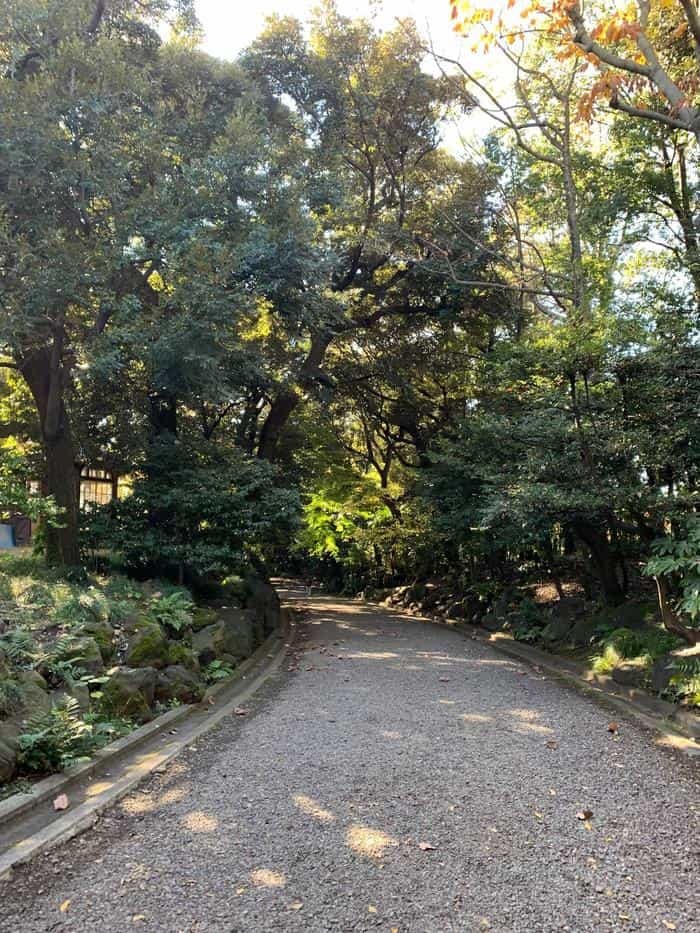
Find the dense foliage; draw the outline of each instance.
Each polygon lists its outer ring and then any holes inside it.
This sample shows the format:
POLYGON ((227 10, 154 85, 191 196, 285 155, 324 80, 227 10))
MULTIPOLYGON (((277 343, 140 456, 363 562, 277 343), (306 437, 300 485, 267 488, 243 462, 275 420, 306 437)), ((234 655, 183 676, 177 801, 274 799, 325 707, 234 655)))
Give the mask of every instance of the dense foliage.
MULTIPOLYGON (((141 576, 153 572, 196 583, 255 565, 309 569, 350 590, 440 576, 465 587, 545 579, 613 607, 656 586, 666 628, 692 645, 698 640, 696 514, 700 463, 698 355, 698 166, 690 103, 673 111, 673 89, 697 86, 691 36, 670 13, 652 16, 635 31, 603 17, 598 32, 574 4, 552 4, 547 29, 530 28, 544 10, 527 4, 518 27, 457 3, 457 22, 474 45, 485 39, 514 82, 507 95, 454 61, 430 60, 417 29, 407 21, 384 34, 326 4, 309 25, 277 17, 235 63, 219 62, 200 52, 192 12, 185 0, 95 4, 87 0, 15 0, 3 9, 0 33, 0 364, 8 374, 0 398, 12 443, 61 519, 46 528, 48 558, 64 565, 110 556, 141 576), (607 66, 605 87, 595 83, 591 59, 633 50, 645 37, 661 49, 672 85, 637 87, 607 66), (77 470, 86 463, 130 477, 131 495, 79 519, 77 470), (489 111, 492 129, 469 158, 443 142, 450 119, 469 135, 477 108, 489 111), (675 58, 666 51, 670 29, 679 44, 675 58), (600 105, 613 88, 613 108, 600 105)), ((17 497, 19 460, 5 460, 1 508, 31 507, 17 497)))

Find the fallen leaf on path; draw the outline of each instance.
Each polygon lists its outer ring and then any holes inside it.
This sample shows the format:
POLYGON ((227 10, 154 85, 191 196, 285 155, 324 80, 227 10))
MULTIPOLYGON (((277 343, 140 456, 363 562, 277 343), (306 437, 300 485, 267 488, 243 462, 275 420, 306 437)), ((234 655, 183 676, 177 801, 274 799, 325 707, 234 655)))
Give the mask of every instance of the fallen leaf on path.
POLYGON ((607 727, 608 732, 612 733, 613 734, 617 733, 619 728, 617 722, 613 721, 610 721, 607 727))
POLYGON ((67 899, 61 904, 59 909, 61 913, 65 913, 69 910, 71 902, 71 899, 67 899))
POLYGON ((374 914, 375 914, 379 911, 377 911, 377 907, 373 905, 369 905, 368 908, 368 912, 374 914))
POLYGON ((429 843, 423 842, 419 842, 417 847, 423 851, 432 851, 436 850, 436 846, 429 843))
POLYGON ((61 794, 54 799, 53 803, 53 807, 55 811, 62 811, 68 809, 69 805, 69 800, 66 794, 61 794))
POLYGON ((670 921, 664 920, 662 920, 663 925, 668 929, 671 930, 676 930, 677 928, 676 924, 670 921))
POLYGON ((617 918, 624 922, 628 922, 631 919, 629 915, 625 914, 619 914, 617 918))
POLYGON ((585 810, 577 811, 576 818, 581 821, 586 821, 590 819, 593 815, 593 811, 587 809, 585 810))
POLYGON ((245 887, 240 887, 236 889, 236 895, 239 896, 245 893, 246 889, 245 887))
POLYGON ((250 710, 246 708, 239 707, 235 707, 233 711, 234 715, 239 716, 244 716, 249 714, 250 710))
POLYGON ((541 820, 542 819, 544 818, 544 814, 542 812, 538 811, 534 811, 534 814, 536 818, 541 820))
POLYGON ((549 740, 545 742, 546 747, 550 749, 557 749, 558 747, 558 742, 555 740, 549 740))
POLYGON ((287 909, 297 911, 303 908, 303 902, 297 900, 288 905, 287 909))
POLYGON ((132 918, 132 922, 137 923, 145 921, 147 919, 145 915, 141 914, 137 914, 139 915, 134 915, 132 918))

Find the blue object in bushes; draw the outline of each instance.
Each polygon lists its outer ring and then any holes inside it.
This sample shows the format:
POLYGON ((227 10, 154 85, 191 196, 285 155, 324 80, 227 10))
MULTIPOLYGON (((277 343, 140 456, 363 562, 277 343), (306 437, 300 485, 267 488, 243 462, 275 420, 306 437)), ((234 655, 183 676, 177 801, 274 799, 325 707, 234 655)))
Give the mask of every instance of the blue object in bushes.
POLYGON ((13 548, 16 546, 15 541, 14 529, 12 525, 6 524, 0 524, 0 549, 13 548))

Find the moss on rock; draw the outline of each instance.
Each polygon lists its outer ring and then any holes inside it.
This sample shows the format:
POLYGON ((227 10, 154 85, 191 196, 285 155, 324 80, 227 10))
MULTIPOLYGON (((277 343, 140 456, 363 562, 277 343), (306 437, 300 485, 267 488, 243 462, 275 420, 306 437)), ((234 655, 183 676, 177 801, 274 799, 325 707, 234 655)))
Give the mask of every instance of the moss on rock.
POLYGON ((149 620, 141 620, 129 640, 126 657, 126 663, 131 667, 146 667, 161 668, 166 666, 169 662, 169 643, 162 628, 157 622, 149 620))
POLYGON ((137 669, 121 668, 116 670, 104 685, 102 690, 101 705, 104 712, 109 716, 132 719, 141 722, 148 720, 151 716, 151 706, 154 700, 156 680, 156 673, 155 668, 143 667, 137 669))

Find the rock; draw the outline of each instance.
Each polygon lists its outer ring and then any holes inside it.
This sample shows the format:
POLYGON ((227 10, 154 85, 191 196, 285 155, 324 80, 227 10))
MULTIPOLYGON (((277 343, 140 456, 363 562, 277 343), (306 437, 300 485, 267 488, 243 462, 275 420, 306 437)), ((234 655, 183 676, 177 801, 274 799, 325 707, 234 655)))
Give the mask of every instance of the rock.
POLYGON ((68 647, 64 649, 61 655, 62 660, 71 661, 76 668, 80 668, 89 674, 99 676, 104 672, 104 664, 102 654, 97 640, 91 636, 82 636, 72 640, 68 647))
POLYGON ((591 644, 600 626, 600 621, 598 617, 593 615, 587 615, 582 618, 577 620, 570 632, 569 637, 574 644, 580 646, 587 646, 591 644))
POLYGON ((686 732, 695 738, 700 740, 700 711, 695 711, 688 709, 679 709, 674 713, 674 718, 686 732))
POLYGON ((14 776, 16 770, 17 764, 19 746, 17 738, 20 730, 17 724, 12 722, 0 722, 0 785, 10 782, 14 776))
POLYGON ((616 683, 627 686, 637 687, 641 687, 646 680, 648 669, 646 662, 640 658, 624 660, 612 670, 612 678, 616 683))
POLYGON ((155 692, 155 697, 157 701, 165 702, 172 699, 176 699, 183 703, 196 703, 201 699, 204 691, 202 685, 194 673, 179 665, 171 665, 158 672, 156 679, 155 692))
POLYGON ((466 612, 465 606, 463 601, 451 603, 447 610, 446 615, 447 619, 461 619, 465 618, 466 612))
POLYGON ((109 715, 143 721, 150 719, 150 708, 154 701, 156 681, 156 671, 152 666, 133 669, 127 668, 118 668, 103 686, 101 704, 105 712, 109 715))
POLYGON ((249 657, 256 648, 254 635, 256 620, 251 612, 245 610, 230 609, 222 611, 222 617, 215 623, 192 635, 192 647, 197 654, 201 664, 206 665, 225 654, 239 661, 249 657))
POLYGON ((52 691, 49 696, 52 707, 63 705, 68 697, 76 700, 81 713, 85 713, 90 712, 91 706, 90 692, 87 684, 79 683, 74 683, 69 688, 52 691))
POLYGON ((654 625, 658 620, 658 610, 656 604, 642 601, 630 600, 619 606, 605 608, 596 613, 597 626, 606 627, 613 629, 626 628, 634 630, 643 628, 649 624, 654 625))
POLYGON ((277 629, 280 623, 281 606, 276 592, 272 586, 259 578, 251 577, 248 581, 249 596, 246 603, 246 608, 252 611, 256 620, 262 622, 262 632, 263 638, 270 634, 277 629))
POLYGON ((126 656, 126 663, 131 667, 146 667, 161 668, 166 666, 169 662, 168 652, 169 648, 168 641, 162 628, 156 621, 141 619, 129 639, 126 656))
MULTIPOLYGON (((554 604, 549 611, 549 619, 543 628, 539 636, 542 641, 549 644, 562 643, 574 643, 574 630, 578 628, 578 633, 582 635, 586 609, 584 600, 573 597, 565 597, 554 604)), ((547 618, 545 614, 543 621, 547 618)), ((590 616, 587 622, 590 623, 590 616)))
POLYGON ((218 617, 218 611, 212 608, 198 607, 192 611, 192 630, 198 631, 216 622, 218 617))
POLYGON ((506 622, 505 618, 497 616, 492 610, 488 610, 483 616, 480 621, 481 626, 490 632, 495 632, 501 630, 506 622))
POLYGON ((45 679, 37 671, 24 671, 17 674, 16 679, 21 696, 20 703, 21 713, 24 720, 38 713, 47 712, 52 707, 45 679))
POLYGON ((667 690, 670 684, 671 677, 676 673, 674 666, 675 659, 674 655, 669 653, 657 659, 652 666, 650 673, 650 678, 652 689, 658 693, 662 693, 667 690))
POLYGON ((103 662, 108 663, 113 658, 115 651, 114 636, 115 632, 113 626, 108 622, 104 620, 94 620, 83 625, 79 634, 83 635, 90 636, 94 639, 98 646, 103 662))

